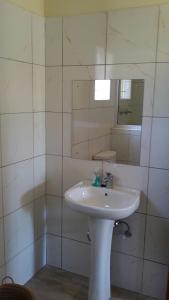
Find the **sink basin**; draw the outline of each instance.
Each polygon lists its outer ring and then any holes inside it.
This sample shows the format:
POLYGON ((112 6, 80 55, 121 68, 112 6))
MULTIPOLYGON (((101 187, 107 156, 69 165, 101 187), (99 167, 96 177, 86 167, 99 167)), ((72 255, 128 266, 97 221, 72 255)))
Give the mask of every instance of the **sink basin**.
POLYGON ((91 186, 91 182, 87 181, 83 181, 70 188, 65 194, 65 198, 68 205, 74 210, 87 215, 89 218, 89 227, 91 242, 91 267, 90 282, 88 300, 108 300, 113 299, 111 296, 110 270, 111 247, 114 224, 115 220, 128 217, 136 211, 140 202, 140 191, 132 189, 115 186, 111 189, 91 186))
POLYGON ((65 193, 65 197, 69 206, 73 209, 79 212, 84 213, 90 216, 114 220, 125 218, 129 216, 134 213, 137 209, 139 205, 140 199, 140 192, 136 190, 122 187, 118 186, 114 186, 113 189, 109 189, 100 187, 93 187, 90 182, 86 181, 79 183, 71 188, 65 193))

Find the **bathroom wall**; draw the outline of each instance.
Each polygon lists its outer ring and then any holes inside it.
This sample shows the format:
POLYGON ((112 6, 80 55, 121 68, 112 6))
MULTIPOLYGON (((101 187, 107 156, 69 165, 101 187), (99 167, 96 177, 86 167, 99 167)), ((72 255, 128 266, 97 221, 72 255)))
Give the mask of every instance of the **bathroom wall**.
POLYGON ((72 185, 85 178, 91 178, 94 170, 98 168, 113 172, 116 184, 136 188, 142 191, 141 205, 138 211, 128 219, 133 234, 130 239, 125 239, 116 231, 113 238, 112 249, 112 284, 160 299, 165 299, 165 291, 169 260, 169 204, 168 200, 169 182, 169 104, 168 100, 169 52, 168 36, 169 26, 169 6, 155 6, 146 8, 130 9, 97 14, 66 17, 50 17, 46 19, 46 79, 47 143, 47 263, 80 274, 89 276, 90 254, 90 245, 85 234, 88 228, 86 217, 74 212, 68 208, 63 199, 63 192, 72 185), (71 94, 72 80, 106 79, 124 79, 141 78, 145 80, 145 85, 141 147, 141 162, 140 167, 134 166, 85 161, 71 158, 71 94))
POLYGON ((30 279, 36 271, 40 269, 45 263, 45 209, 45 125, 45 67, 44 18, 40 17, 14 5, 9 4, 8 1, 0 1, 0 128, 1 132, 0 137, 0 234, 0 279, 6 274, 12 276, 16 282, 24 283, 30 279))

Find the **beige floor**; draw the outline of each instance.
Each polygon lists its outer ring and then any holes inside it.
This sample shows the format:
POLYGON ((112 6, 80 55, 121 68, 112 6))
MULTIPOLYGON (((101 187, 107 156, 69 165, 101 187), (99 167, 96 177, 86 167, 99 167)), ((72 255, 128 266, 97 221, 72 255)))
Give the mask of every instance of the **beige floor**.
MULTIPOLYGON (((36 276, 27 283, 27 287, 31 289, 38 300, 87 300, 88 281, 86 278, 67 272, 59 270, 53 267, 46 267, 40 271, 36 276)), ((154 300, 151 298, 132 293, 122 289, 116 288, 112 288, 112 296, 117 300, 154 300)))

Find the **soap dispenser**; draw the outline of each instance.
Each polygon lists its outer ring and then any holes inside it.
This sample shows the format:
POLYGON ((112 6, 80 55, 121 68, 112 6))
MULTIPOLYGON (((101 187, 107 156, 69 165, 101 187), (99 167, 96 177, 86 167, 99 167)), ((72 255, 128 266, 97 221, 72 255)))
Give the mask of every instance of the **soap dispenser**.
POLYGON ((102 183, 100 172, 100 170, 96 170, 94 173, 93 179, 92 182, 92 186, 99 187, 101 186, 101 181, 102 183))

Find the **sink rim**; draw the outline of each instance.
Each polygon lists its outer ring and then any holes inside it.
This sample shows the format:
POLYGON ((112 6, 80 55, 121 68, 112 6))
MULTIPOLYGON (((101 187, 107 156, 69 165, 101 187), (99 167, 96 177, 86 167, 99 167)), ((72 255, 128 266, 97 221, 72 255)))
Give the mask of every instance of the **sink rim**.
POLYGON ((113 220, 122 219, 127 217, 134 213, 138 208, 140 203, 140 196, 141 192, 138 190, 132 188, 119 186, 120 185, 115 185, 114 184, 113 189, 109 189, 102 187, 94 187, 91 185, 91 181, 87 180, 84 180, 74 185, 70 188, 64 193, 65 200, 69 206, 70 207, 74 210, 80 213, 86 214, 86 215, 98 218, 113 220), (96 191, 102 190, 104 194, 105 193, 109 193, 113 191, 124 193, 133 194, 133 197, 135 194, 136 199, 132 202, 130 206, 122 208, 101 207, 94 205, 89 205, 89 203, 86 205, 83 201, 73 200, 71 196, 70 198, 70 193, 77 188, 81 188, 79 187, 86 188, 84 187, 89 187, 93 189, 97 189, 96 191))

